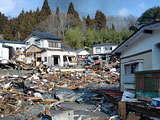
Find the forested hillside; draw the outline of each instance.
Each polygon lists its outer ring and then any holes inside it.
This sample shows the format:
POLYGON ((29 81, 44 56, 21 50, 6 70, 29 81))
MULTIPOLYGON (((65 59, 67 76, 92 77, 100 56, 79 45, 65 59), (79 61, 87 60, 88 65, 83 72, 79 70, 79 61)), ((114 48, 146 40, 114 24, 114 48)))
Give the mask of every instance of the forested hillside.
POLYGON ((43 32, 47 32, 60 37, 64 38, 64 44, 72 48, 77 49, 87 47, 92 47, 93 44, 106 43, 110 43, 110 42, 118 44, 122 42, 136 30, 138 25, 149 23, 154 21, 158 21, 160 18, 160 8, 158 7, 152 8, 143 13, 141 17, 136 21, 136 18, 133 16, 124 17, 116 16, 105 16, 105 14, 101 11, 97 10, 97 11, 94 18, 91 18, 89 14, 88 16, 81 18, 80 19, 79 14, 74 7, 73 3, 70 3, 68 10, 66 13, 62 12, 61 11, 58 6, 54 6, 58 8, 56 8, 56 12, 51 12, 49 5, 47 0, 44 0, 44 2, 41 11, 38 7, 36 11, 31 11, 31 10, 27 12, 22 11, 18 17, 14 18, 9 18, 0 12, 0 34, 3 35, 3 39, 15 41, 22 41, 30 34, 32 30, 35 30, 43 32))

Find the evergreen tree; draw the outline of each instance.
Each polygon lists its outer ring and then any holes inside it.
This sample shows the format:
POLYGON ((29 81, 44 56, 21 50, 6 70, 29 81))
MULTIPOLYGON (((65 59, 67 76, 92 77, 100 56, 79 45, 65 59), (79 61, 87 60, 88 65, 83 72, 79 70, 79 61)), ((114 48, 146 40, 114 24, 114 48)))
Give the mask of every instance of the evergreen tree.
POLYGON ((158 8, 157 13, 156 21, 160 21, 160 8, 158 8))
POLYGON ((6 23, 3 28, 3 34, 5 39, 8 40, 13 40, 13 38, 11 26, 11 21, 6 21, 6 23))
POLYGON ((92 29, 90 30, 94 29, 94 20, 90 18, 90 16, 88 14, 86 21, 87 29, 92 29))
POLYGON ((68 18, 68 28, 76 28, 74 27, 79 26, 80 28, 81 23, 78 12, 74 9, 73 3, 71 2, 69 6, 67 14, 68 18))
POLYGON ((58 5, 56 8, 56 15, 59 16, 60 15, 60 11, 58 5))
POLYGON ((74 14, 75 11, 74 8, 72 1, 69 5, 68 11, 67 14, 69 15, 70 14, 74 14))
POLYGON ((104 28, 106 28, 106 18, 104 14, 105 13, 100 12, 102 11, 97 11, 95 17, 94 24, 95 22, 95 30, 100 30, 104 28))
POLYGON ((44 2, 40 13, 41 19, 41 20, 45 20, 47 16, 48 17, 51 13, 51 9, 50 8, 47 0, 44 0, 44 2))
POLYGON ((36 20, 37 24, 41 21, 40 18, 40 11, 38 7, 35 13, 36 20))
POLYGON ((3 30, 3 28, 8 18, 3 14, 0 12, 0 34, 2 34, 3 30))
POLYGON ((115 30, 115 27, 113 23, 112 26, 112 30, 115 30))
POLYGON ((135 26, 130 26, 129 30, 132 31, 136 31, 137 29, 137 27, 135 26))
POLYGON ((159 21, 160 17, 160 7, 154 7, 152 8, 151 8, 145 11, 141 16, 142 17, 139 17, 137 21, 139 25, 143 24, 147 24, 152 23, 158 21, 159 21))
POLYGON ((56 9, 55 19, 54 23, 56 28, 56 35, 59 36, 60 36, 60 11, 58 5, 56 9))

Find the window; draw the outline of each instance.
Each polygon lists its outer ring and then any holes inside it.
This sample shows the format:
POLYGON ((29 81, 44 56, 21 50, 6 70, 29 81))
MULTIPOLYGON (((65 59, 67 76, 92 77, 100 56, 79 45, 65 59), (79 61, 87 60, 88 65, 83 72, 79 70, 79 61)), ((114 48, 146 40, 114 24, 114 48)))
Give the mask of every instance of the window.
POLYGON ((125 74, 134 74, 134 71, 135 73, 138 69, 138 63, 135 63, 131 64, 125 65, 125 74))
POLYGON ((96 48, 96 53, 101 53, 101 48, 96 48))
POLYGON ((131 65, 125 65, 125 74, 131 74, 131 65))
POLYGON ((49 47, 53 47, 60 48, 61 47, 61 43, 59 42, 49 42, 49 47))
POLYGON ((26 42, 26 45, 30 45, 30 42, 26 42))
POLYGON ((108 47, 104 47, 104 51, 108 51, 108 47))
POLYGON ((40 45, 40 40, 35 40, 35 44, 40 45))
POLYGON ((37 57, 37 62, 41 62, 41 57, 37 57))
POLYGON ((44 57, 44 62, 47 62, 47 57, 44 57))
POLYGON ((58 43, 57 47, 58 45, 58 48, 61 48, 61 43, 58 43))
POLYGON ((52 47, 52 42, 49 42, 49 47, 52 47))

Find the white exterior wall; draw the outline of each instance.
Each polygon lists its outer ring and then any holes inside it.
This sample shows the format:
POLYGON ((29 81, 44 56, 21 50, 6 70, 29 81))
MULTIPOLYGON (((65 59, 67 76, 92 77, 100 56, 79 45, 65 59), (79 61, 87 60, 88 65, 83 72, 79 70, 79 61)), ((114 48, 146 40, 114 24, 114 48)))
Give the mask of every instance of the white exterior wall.
POLYGON ((48 48, 49 44, 48 46, 48 42, 49 41, 45 40, 40 41, 42 42, 42 45, 40 47, 48 48))
POLYGON ((39 37, 33 36, 32 37, 28 39, 25 43, 26 45, 26 49, 32 45, 33 44, 34 44, 41 48, 55 49, 60 49, 62 48, 50 47, 49 46, 49 42, 48 41, 60 42, 61 44, 61 41, 53 40, 42 39, 41 38, 40 43, 37 44, 37 42, 35 40, 39 39, 39 37), (30 42, 30 45, 27 45, 27 42, 30 42))
POLYGON ((9 49, 8 48, 4 48, 3 46, 2 51, 3 51, 2 54, 2 59, 5 60, 9 60, 9 49))
POLYGON ((128 48, 126 47, 121 53, 121 58, 135 54, 149 50, 152 50, 152 70, 155 70, 160 69, 160 56, 159 58, 160 54, 160 49, 156 47, 156 44, 160 44, 160 38, 159 29, 156 30, 155 31, 154 29, 153 34, 142 34, 144 35, 135 40, 132 44, 128 46, 128 48))
POLYGON ((116 47, 117 49, 117 44, 116 46, 112 46, 112 52, 116 47))
POLYGON ((3 51, 2 47, 2 43, 0 43, 0 59, 2 59, 3 51))
POLYGON ((133 74, 125 74, 125 65, 127 65, 137 63, 138 65, 136 70, 139 71, 151 70, 152 68, 152 52, 148 52, 140 55, 133 56, 128 58, 121 59, 121 79, 120 77, 121 81, 121 90, 130 89, 135 89, 135 75, 133 74))
POLYGON ((153 33, 151 34, 145 34, 143 33, 131 43, 130 42, 126 48, 125 46, 121 52, 121 86, 121 90, 124 90, 132 86, 132 90, 133 89, 135 88, 134 84, 134 80, 135 78, 134 74, 123 74, 125 73, 125 69, 124 67, 126 63, 130 64, 130 61, 137 62, 138 62, 139 67, 138 71, 153 70, 160 70, 160 36, 159 31, 160 29, 156 29, 158 30, 153 30, 153 33), (143 52, 151 50, 152 51, 148 52, 144 53, 143 52), (125 84, 125 82, 129 83, 133 83, 131 84, 125 84), (143 53, 143 54, 139 54, 139 53, 143 53), (128 58, 123 58, 126 57, 128 58), (135 55, 136 54, 138 55, 135 55), (134 55, 136 56, 133 56, 134 55))
POLYGON ((32 45, 33 44, 35 44, 35 40, 39 39, 39 37, 35 36, 30 37, 25 43, 26 47, 26 49, 32 45), (27 42, 31 42, 30 43, 28 46, 27 42))
POLYGON ((24 44, 20 44, 8 43, 4 43, 4 45, 11 46, 16 50, 16 48, 22 48, 22 51, 24 51, 26 47, 26 45, 24 44))
POLYGON ((113 46, 99 46, 93 47, 93 54, 107 54, 108 53, 109 54, 118 46, 116 45, 113 46), (99 53, 96 52, 96 48, 100 48, 101 50, 101 52, 99 53), (105 47, 109 48, 108 49, 106 52, 105 47), (110 47, 113 49, 111 50, 110 51, 110 47))
POLYGON ((42 54, 42 59, 44 62, 44 57, 47 57, 47 62, 44 63, 47 64, 48 64, 48 57, 51 57, 55 55, 59 55, 60 57, 60 64, 61 68, 63 65, 64 67, 63 56, 75 56, 76 58, 77 54, 78 53, 71 51, 55 51, 57 50, 53 51, 49 51, 49 50, 45 52, 42 54))
POLYGON ((44 52, 42 55, 42 61, 44 61, 44 64, 48 65, 48 59, 49 55, 48 57, 48 52, 44 52), (45 63, 44 58, 47 57, 47 61, 45 63))

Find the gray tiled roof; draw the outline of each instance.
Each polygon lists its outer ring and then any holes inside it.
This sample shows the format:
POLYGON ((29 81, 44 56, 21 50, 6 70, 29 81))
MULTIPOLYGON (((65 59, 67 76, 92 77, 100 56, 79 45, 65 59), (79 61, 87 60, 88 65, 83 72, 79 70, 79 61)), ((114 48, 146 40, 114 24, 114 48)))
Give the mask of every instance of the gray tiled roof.
POLYGON ((97 44, 93 45, 93 47, 102 46, 116 46, 118 44, 112 43, 106 43, 102 44, 97 44))
POLYGON ((33 34, 41 38, 42 39, 50 39, 53 40, 51 39, 56 40, 64 40, 61 38, 57 37, 45 32, 32 31, 32 35, 33 34))
POLYGON ((19 44, 26 44, 24 42, 16 41, 12 41, 4 40, 0 40, 0 43, 6 43, 19 44))

